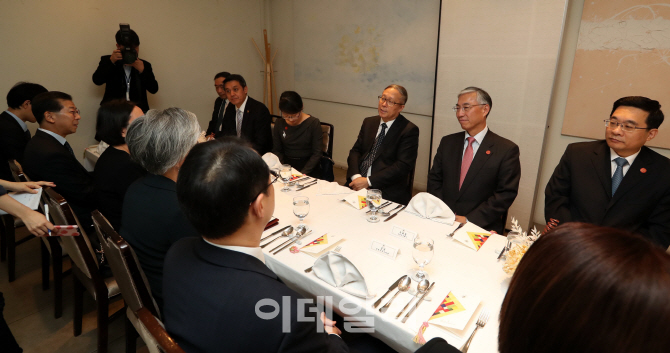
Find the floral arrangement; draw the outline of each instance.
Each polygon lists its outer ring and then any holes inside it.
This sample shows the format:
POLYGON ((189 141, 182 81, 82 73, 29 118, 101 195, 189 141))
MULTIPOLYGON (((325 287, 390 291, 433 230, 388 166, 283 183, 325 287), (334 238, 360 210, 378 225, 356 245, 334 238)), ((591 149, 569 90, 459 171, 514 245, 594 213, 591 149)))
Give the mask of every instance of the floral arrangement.
POLYGON ((511 232, 507 234, 508 240, 508 244, 506 258, 503 268, 504 271, 509 274, 513 274, 523 256, 532 244, 540 237, 541 233, 534 227, 529 235, 520 227, 517 220, 512 216, 512 227, 511 232))

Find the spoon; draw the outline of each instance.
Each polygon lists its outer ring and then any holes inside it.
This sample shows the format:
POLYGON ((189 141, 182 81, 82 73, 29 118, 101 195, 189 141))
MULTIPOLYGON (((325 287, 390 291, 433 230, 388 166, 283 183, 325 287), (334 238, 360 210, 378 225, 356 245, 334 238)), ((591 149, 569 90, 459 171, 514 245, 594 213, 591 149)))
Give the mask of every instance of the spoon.
POLYGON ((411 284, 411 280, 409 276, 404 276, 401 280, 398 285, 398 290, 395 294, 380 310, 381 313, 385 313, 392 302, 397 296, 400 292, 406 292, 409 288, 411 284))
POLYGON ((289 235, 293 232, 294 228, 291 226, 290 226, 284 230, 279 236, 272 240, 267 243, 260 246, 261 248, 265 248, 265 247, 283 236, 285 237, 289 237, 289 235))
POLYGON ((401 315, 409 306, 414 300, 414 299, 418 297, 422 294, 425 293, 428 288, 430 284, 430 282, 425 278, 418 283, 417 287, 417 291, 416 295, 412 297, 408 303, 405 306, 398 314, 395 319, 398 319, 401 315))
POLYGON ((301 245, 301 241, 298 239, 300 239, 302 235, 304 235, 307 230, 307 227, 305 226, 301 226, 297 227, 299 228, 296 233, 292 238, 291 241, 294 241, 297 245, 301 245))
POLYGON ((391 212, 403 206, 402 204, 398 204, 396 207, 387 212, 385 212, 382 210, 383 211, 378 213, 383 216, 388 216, 392 213, 391 212))

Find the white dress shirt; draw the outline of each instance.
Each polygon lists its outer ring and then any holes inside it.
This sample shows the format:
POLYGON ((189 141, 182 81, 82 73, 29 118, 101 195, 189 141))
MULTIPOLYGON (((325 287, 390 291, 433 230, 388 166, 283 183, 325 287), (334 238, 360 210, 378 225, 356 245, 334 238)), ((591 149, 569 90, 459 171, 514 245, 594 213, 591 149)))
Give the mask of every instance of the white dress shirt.
MULTIPOLYGON (((634 154, 627 157, 621 157, 624 158, 628 161, 628 164, 623 166, 622 169, 624 177, 636 158, 639 154, 641 150, 641 148, 639 151, 634 154)), ((613 161, 617 158, 620 157, 614 150, 610 148, 611 170, 611 176, 612 178, 617 168, 617 164, 613 161)))
POLYGON ((24 132, 28 130, 28 126, 27 125, 24 121, 14 114, 9 111, 4 111, 14 118, 17 122, 22 128, 24 132))
MULTIPOLYGON (((479 147, 481 144, 485 136, 488 131, 488 126, 485 126, 485 128, 474 136, 475 140, 472 144, 473 152, 473 159, 477 152, 479 147)), ((468 141, 467 138, 471 136, 469 134, 466 130, 465 132, 464 145, 462 158, 468 145, 468 141)))
POLYGON ((60 135, 56 134, 56 133, 45 129, 39 128, 37 129, 40 130, 54 137, 57 141, 63 145, 67 142, 65 138, 60 135))

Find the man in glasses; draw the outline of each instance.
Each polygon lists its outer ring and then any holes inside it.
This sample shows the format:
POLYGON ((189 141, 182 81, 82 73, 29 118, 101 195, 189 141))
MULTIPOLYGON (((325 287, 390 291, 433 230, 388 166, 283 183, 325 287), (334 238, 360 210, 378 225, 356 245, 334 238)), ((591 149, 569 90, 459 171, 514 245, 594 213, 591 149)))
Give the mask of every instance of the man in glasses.
POLYGON ((664 119, 659 102, 645 97, 622 97, 614 103, 609 119, 605 120, 605 140, 569 144, 545 189, 545 217, 547 221, 554 219, 560 223, 571 222, 583 222, 623 229, 638 233, 666 248, 670 245, 670 160, 646 147, 645 143, 655 138, 664 119))
POLYGON ((381 189, 383 199, 406 205, 411 198, 413 176, 418 150, 419 130, 417 126, 400 114, 404 108, 408 98, 406 88, 393 84, 388 86, 378 98, 378 115, 366 118, 363 123, 357 139, 348 156, 347 184, 354 190, 369 189, 381 189))
POLYGON ((433 164, 428 176, 427 191, 443 200, 456 215, 456 222, 463 223, 469 221, 485 229, 494 230, 502 234, 506 222, 505 215, 517 196, 520 177, 519 149, 516 144, 490 131, 487 125, 487 119, 492 107, 492 99, 486 91, 477 87, 467 87, 459 93, 457 103, 453 108, 459 123, 464 131, 443 137, 434 158, 433 164))

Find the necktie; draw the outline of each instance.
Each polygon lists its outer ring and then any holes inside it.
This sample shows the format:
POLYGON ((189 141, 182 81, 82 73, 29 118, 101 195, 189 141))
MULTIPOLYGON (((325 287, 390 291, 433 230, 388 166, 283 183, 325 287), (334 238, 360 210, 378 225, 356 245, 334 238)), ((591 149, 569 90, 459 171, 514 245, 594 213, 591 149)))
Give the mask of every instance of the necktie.
POLYGON ((67 141, 63 144, 74 157, 74 152, 69 143, 67 141))
POLYGON ((236 126, 237 136, 240 137, 241 135, 241 131, 243 116, 243 111, 239 109, 238 108, 236 115, 236 126))
POLYGON ((462 161, 460 177, 459 186, 459 191, 467 174, 469 168, 472 162, 474 153, 472 145, 475 140, 475 137, 467 137, 468 145, 465 150, 462 161))
POLYGON ((624 176, 623 173, 623 166, 627 165, 628 161, 625 159, 621 157, 617 157, 614 161, 617 165, 617 167, 612 177, 612 195, 614 195, 620 184, 624 176))
POLYGON ((225 111, 227 107, 227 102, 225 101, 223 101, 221 105, 219 110, 217 119, 216 132, 217 132, 221 131, 222 127, 223 117, 225 113, 225 111))
POLYGON ((385 135, 385 131, 387 127, 386 123, 382 123, 381 126, 382 130, 377 136, 375 140, 374 144, 370 152, 363 161, 361 165, 360 170, 361 176, 366 177, 368 170, 373 162, 376 154, 380 146, 385 135))

